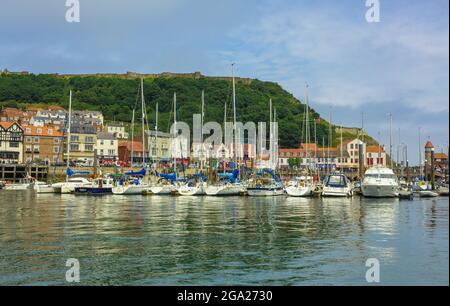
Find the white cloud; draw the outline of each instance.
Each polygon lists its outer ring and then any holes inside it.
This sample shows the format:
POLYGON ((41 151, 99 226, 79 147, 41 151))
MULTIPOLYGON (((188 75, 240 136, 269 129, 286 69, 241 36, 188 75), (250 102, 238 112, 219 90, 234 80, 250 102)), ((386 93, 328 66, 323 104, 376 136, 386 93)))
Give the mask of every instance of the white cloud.
POLYGON ((280 82, 295 94, 301 96, 305 79, 311 84, 314 103, 351 107, 359 107, 366 104, 398 103, 414 107, 426 112, 435 112, 448 111, 448 85, 449 51, 448 28, 444 29, 432 23, 420 23, 411 16, 406 19, 399 16, 395 19, 385 20, 376 25, 366 23, 363 18, 351 18, 341 15, 339 11, 309 10, 291 8, 275 11, 271 8, 261 11, 259 23, 243 26, 231 34, 238 47, 230 54, 226 54, 226 59, 233 58, 242 66, 247 66, 257 77, 280 82))

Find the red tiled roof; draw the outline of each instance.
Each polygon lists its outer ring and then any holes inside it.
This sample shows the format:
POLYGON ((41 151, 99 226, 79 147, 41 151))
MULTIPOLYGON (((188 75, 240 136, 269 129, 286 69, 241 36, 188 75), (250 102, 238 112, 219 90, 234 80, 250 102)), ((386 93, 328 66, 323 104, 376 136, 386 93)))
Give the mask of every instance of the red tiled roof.
POLYGON ((57 137, 61 137, 62 135, 60 132, 55 129, 51 127, 42 127, 28 126, 24 126, 23 128, 25 132, 25 135, 30 136, 38 136, 57 137), (38 133, 38 129, 42 130, 41 131, 41 133, 38 133), (49 131, 50 129, 52 133, 50 134, 48 133, 49 131), (27 132, 28 128, 31 131, 27 132))
POLYGON ((435 153, 434 157, 436 158, 434 159, 447 159, 448 157, 448 155, 444 153, 435 153))
POLYGON ((385 151, 383 146, 367 146, 366 151, 366 152, 371 153, 377 153, 379 152, 384 153, 385 151))
POLYGON ((425 144, 425 148, 434 148, 434 146, 431 141, 427 141, 426 146, 425 144))
POLYGON ((0 126, 1 126, 5 129, 7 129, 11 127, 12 125, 16 123, 16 122, 11 121, 9 122, 0 122, 0 126))

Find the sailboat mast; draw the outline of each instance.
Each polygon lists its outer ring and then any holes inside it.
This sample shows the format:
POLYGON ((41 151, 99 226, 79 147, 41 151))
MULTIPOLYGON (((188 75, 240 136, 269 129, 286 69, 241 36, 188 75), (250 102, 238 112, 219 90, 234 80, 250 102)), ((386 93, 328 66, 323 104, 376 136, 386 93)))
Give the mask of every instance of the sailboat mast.
POLYGON ((329 164, 328 169, 328 173, 331 173, 331 168, 330 153, 332 142, 332 114, 330 111, 330 115, 329 132, 328 149, 328 162, 329 164))
MULTIPOLYGON (((67 168, 71 167, 70 166, 70 148, 71 130, 71 122, 72 104, 72 90, 70 90, 69 95, 69 104, 68 123, 68 127, 67 146, 67 168)), ((66 181, 68 181, 68 175, 66 175, 66 181)))
POLYGON ((390 163, 390 167, 392 170, 393 166, 392 147, 392 113, 389 113, 389 119, 390 117, 389 126, 389 149, 390 163))
POLYGON ((131 140, 131 154, 130 159, 131 157, 130 166, 134 165, 133 164, 134 154, 134 129, 135 113, 135 109, 133 109, 132 116, 132 123, 131 140))
POLYGON ((142 117, 142 152, 143 166, 145 166, 145 122, 144 97, 143 78, 141 78, 141 99, 142 117))
POLYGON ((233 122, 234 146, 233 145, 234 157, 235 167, 237 167, 237 132, 236 113, 236 90, 235 85, 234 66, 235 65, 233 62, 232 67, 232 80, 233 100, 233 122))
POLYGON ((156 155, 155 159, 156 165, 157 168, 159 163, 158 156, 158 122, 158 116, 159 106, 157 101, 156 106, 155 123, 155 141, 156 155))
MULTIPOLYGON (((173 138, 174 136, 174 140, 172 143, 173 146, 176 146, 176 142, 175 142, 177 134, 178 134, 177 125, 177 121, 176 117, 177 111, 177 100, 176 93, 174 93, 173 101, 174 107, 173 112, 174 110, 174 133, 173 138)), ((175 151, 176 147, 174 148, 173 148, 172 152, 174 156, 173 157, 173 166, 174 172, 175 174, 176 168, 176 156, 175 151)))
POLYGON ((340 161, 342 164, 343 156, 343 129, 342 124, 341 122, 340 129, 340 161))
POLYGON ((418 139, 419 155, 419 172, 421 177, 423 176, 422 161, 422 157, 421 136, 421 127, 419 127, 418 130, 418 139))
POLYGON ((201 171, 203 175, 203 132, 204 114, 204 90, 202 90, 201 105, 201 123, 200 148, 200 161, 201 171))
POLYGON ((270 152, 269 162, 272 168, 273 162, 273 151, 272 153, 273 146, 272 148, 273 140, 273 131, 272 124, 273 120, 272 115, 272 99, 270 99, 269 102, 269 113, 270 111, 269 120, 269 143, 271 147, 270 148, 270 152))
POLYGON ((307 162, 309 162, 310 154, 309 147, 310 137, 309 114, 309 101, 308 84, 306 84, 306 111, 305 124, 306 130, 305 130, 306 154, 307 162))

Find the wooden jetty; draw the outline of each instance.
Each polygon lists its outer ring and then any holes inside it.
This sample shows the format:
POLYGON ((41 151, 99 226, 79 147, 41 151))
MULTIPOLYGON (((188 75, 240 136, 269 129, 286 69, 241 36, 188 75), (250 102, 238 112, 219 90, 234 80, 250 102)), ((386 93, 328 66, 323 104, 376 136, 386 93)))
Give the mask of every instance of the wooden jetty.
POLYGON ((47 166, 40 166, 21 164, 0 164, 0 181, 11 182, 17 182, 21 179, 30 176, 40 181, 46 181, 48 177, 49 169, 47 166))

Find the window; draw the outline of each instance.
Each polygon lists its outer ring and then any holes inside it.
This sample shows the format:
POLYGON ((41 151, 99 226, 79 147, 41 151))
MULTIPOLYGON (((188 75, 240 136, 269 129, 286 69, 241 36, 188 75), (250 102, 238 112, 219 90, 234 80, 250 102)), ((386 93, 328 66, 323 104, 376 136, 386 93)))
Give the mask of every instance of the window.
POLYGON ((26 137, 26 142, 31 143, 32 141, 32 137, 26 137))
POLYGON ((115 156, 115 150, 111 149, 109 150, 108 151, 108 155, 111 156, 115 156))
POLYGON ((111 140, 110 143, 111 146, 115 145, 114 144, 114 140, 111 140))
POLYGON ((85 142, 88 143, 93 143, 94 141, 93 137, 91 136, 86 136, 85 138, 85 142))
POLYGON ((100 145, 104 145, 104 141, 102 140, 100 140, 100 145))
POLYGON ((34 137, 34 143, 39 143, 39 137, 34 137))
POLYGON ((36 131, 37 134, 41 134, 42 133, 42 129, 40 128, 39 127, 36 131))
POLYGON ((26 128, 26 133, 29 134, 31 133, 31 128, 26 128))
POLYGON ((75 135, 71 135, 70 140, 72 142, 78 142, 79 140, 79 136, 75 135))
POLYGON ((39 149, 40 151, 39 145, 34 145, 34 152, 39 152, 39 149))
POLYGON ((54 148, 54 153, 57 154, 58 154, 59 150, 59 148, 60 147, 56 146, 54 148))
POLYGON ((60 139, 59 138, 55 138, 54 141, 55 144, 59 144, 60 143, 60 139))
POLYGON ((88 151, 93 151, 93 145, 90 144, 86 144, 85 146, 85 150, 88 151))
POLYGON ((70 150, 73 151, 79 151, 79 145, 77 144, 70 144, 70 150))
POLYGON ((31 145, 26 145, 26 152, 31 152, 32 149, 31 145))
POLYGON ((10 142, 9 145, 10 148, 19 148, 19 142, 10 142))
POLYGON ((103 155, 104 154, 104 150, 102 149, 100 149, 100 155, 103 155))
POLYGON ((47 132, 48 135, 53 135, 53 130, 52 129, 48 129, 47 132))

